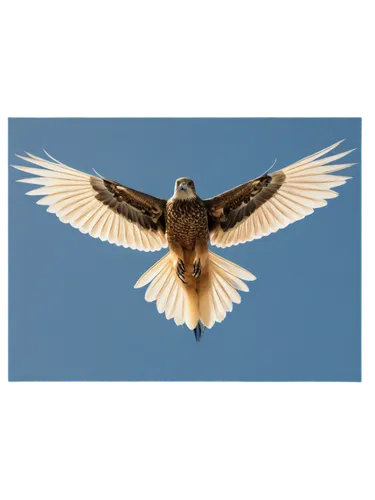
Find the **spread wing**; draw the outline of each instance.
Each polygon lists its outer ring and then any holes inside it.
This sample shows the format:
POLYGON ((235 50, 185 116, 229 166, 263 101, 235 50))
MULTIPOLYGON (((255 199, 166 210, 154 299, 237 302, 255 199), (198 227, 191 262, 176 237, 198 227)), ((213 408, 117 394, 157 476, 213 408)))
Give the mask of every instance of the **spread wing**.
POLYGON ((287 226, 292 223, 305 217, 313 212, 315 208, 323 207, 327 204, 326 199, 338 197, 338 193, 330 189, 346 183, 350 177, 331 175, 332 172, 347 168, 355 164, 329 164, 340 159, 354 150, 322 158, 342 142, 340 141, 279 171, 264 175, 205 201, 210 223, 210 236, 211 244, 221 247, 226 247, 260 238, 287 226))
POLYGON ((36 203, 48 206, 47 211, 55 214, 64 223, 68 223, 82 232, 117 245, 145 251, 155 251, 168 246, 165 234, 164 213, 165 201, 137 191, 110 180, 84 173, 67 166, 56 160, 46 153, 51 161, 26 153, 29 157, 17 156, 23 160, 35 165, 41 168, 33 168, 22 166, 13 167, 34 176, 17 181, 43 186, 26 193, 30 195, 44 196, 36 203))

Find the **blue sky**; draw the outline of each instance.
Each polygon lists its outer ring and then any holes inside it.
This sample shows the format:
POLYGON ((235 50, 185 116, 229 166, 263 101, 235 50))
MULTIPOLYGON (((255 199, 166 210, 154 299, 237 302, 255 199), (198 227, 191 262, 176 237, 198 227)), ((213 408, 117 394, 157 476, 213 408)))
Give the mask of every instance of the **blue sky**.
POLYGON ((354 178, 337 189, 341 195, 305 219, 260 240, 228 249, 213 249, 218 253, 250 270, 258 278, 223 322, 206 331, 201 342, 196 344, 192 332, 157 313, 155 305, 144 302, 145 289, 133 290, 139 276, 164 254, 139 252, 114 246, 82 234, 35 204, 37 198, 24 196, 29 185, 13 182, 26 176, 11 168, 9 174, 9 380, 133 380, 356 381, 361 380, 361 247, 361 169, 360 165, 361 119, 9 119, 9 163, 22 163, 13 156, 27 151, 40 156, 43 148, 62 162, 86 172, 97 171, 107 177, 139 190, 164 198, 172 196, 175 178, 186 176, 194 179, 198 193, 202 198, 210 197, 263 173, 278 157, 274 169, 278 169, 344 138, 339 150, 358 148, 348 158, 359 163, 347 172, 354 178))

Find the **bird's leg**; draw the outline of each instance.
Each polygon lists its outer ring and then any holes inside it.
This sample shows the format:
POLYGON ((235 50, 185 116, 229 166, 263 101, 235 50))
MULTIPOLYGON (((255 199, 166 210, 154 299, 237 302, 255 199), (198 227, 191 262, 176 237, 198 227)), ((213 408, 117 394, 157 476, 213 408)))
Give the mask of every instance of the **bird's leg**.
POLYGON ((177 275, 181 281, 185 284, 186 284, 185 273, 186 269, 184 261, 184 255, 182 247, 178 244, 173 243, 169 242, 169 247, 173 258, 176 271, 177 275))
POLYGON ((201 276, 202 270, 206 265, 208 256, 208 246, 207 241, 197 241, 195 248, 195 258, 193 262, 193 269, 192 276, 197 279, 201 276))

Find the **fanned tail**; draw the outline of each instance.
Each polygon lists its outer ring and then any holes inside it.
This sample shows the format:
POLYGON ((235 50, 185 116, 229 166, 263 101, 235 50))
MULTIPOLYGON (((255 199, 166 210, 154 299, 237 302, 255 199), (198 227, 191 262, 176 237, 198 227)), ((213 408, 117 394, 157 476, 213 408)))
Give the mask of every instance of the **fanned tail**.
POLYGON ((243 280, 252 281, 256 279, 254 275, 245 269, 216 254, 209 252, 206 266, 198 280, 188 275, 186 285, 178 278, 171 253, 167 254, 142 275, 135 285, 135 289, 149 284, 145 296, 146 301, 150 302, 155 301, 159 313, 164 313, 167 319, 174 319, 176 325, 186 324, 189 329, 194 331, 196 342, 200 341, 205 328, 212 328, 215 322, 221 322, 225 319, 227 312, 233 311, 233 303, 241 303, 241 297, 237 290, 245 292, 249 290, 243 280))

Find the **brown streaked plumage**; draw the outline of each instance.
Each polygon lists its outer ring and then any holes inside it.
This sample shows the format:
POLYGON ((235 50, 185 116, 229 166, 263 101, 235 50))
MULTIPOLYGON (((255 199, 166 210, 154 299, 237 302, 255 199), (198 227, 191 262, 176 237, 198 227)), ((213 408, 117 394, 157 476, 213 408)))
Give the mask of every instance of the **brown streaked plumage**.
POLYGON ((250 281, 256 279, 250 272, 209 251, 209 244, 225 247, 253 240, 274 232, 312 213, 314 209, 327 205, 326 199, 338 196, 332 188, 344 184, 349 177, 330 175, 334 172, 347 168, 355 164, 331 164, 347 155, 350 151, 330 156, 324 156, 338 146, 341 141, 279 171, 268 173, 212 198, 204 200, 197 195, 194 182, 186 177, 177 179, 173 196, 167 201, 127 187, 103 177, 90 175, 68 167, 47 154, 48 160, 29 154, 20 158, 38 167, 14 166, 34 176, 18 181, 42 186, 26 194, 43 196, 37 203, 48 206, 47 211, 55 213, 60 220, 94 237, 123 247, 147 251, 154 251, 169 247, 169 252, 149 269, 136 283, 136 288, 149 284, 145 297, 147 301, 156 301, 158 313, 164 313, 167 319, 173 318, 177 325, 185 324, 195 332, 196 340, 200 339, 204 327, 211 328, 215 322, 221 322, 241 298, 238 291, 249 291, 243 280, 250 281))
POLYGON ((194 250, 197 241, 208 242, 209 238, 208 221, 208 214, 203 200, 196 198, 184 200, 168 200, 166 204, 166 226, 168 242, 181 244, 187 250, 194 250))

